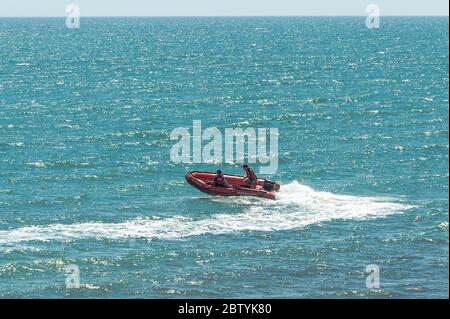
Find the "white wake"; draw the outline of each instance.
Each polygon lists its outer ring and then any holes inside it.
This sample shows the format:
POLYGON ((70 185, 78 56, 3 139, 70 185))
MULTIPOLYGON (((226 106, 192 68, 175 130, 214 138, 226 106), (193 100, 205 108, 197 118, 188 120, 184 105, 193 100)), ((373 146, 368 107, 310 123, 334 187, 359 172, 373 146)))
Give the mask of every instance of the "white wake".
POLYGON ((214 214, 207 218, 199 219, 193 219, 188 216, 178 216, 166 218, 143 217, 119 223, 110 223, 94 222, 70 224, 55 224, 23 227, 15 229, 0 231, 0 244, 7 244, 31 241, 69 241, 92 238, 117 240, 130 238, 157 239, 174 239, 207 234, 227 234, 236 232, 255 231, 274 231, 294 229, 321 222, 337 220, 380 218, 392 214, 403 212, 414 207, 391 199, 372 197, 363 197, 333 194, 328 192, 320 192, 297 182, 293 182, 283 186, 275 201, 263 199, 249 198, 214 198, 215 201, 233 202, 244 207, 243 212, 232 214, 214 214))

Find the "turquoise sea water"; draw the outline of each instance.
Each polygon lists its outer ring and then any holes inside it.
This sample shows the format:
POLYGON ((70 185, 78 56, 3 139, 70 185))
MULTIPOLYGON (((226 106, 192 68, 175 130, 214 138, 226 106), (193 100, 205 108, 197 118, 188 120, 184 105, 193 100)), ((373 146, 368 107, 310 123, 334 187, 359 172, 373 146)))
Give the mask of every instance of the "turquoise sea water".
POLYGON ((82 18, 80 29, 66 29, 64 19, 0 19, 0 297, 78 298, 83 297, 165 298, 266 297, 307 298, 441 298, 449 296, 448 167, 448 18, 382 18, 380 30, 365 28, 365 17, 344 18, 82 18), (183 175, 190 170, 221 170, 240 175, 240 165, 172 164, 169 154, 173 143, 168 137, 174 127, 192 127, 193 120, 201 120, 203 127, 279 128, 279 167, 277 173, 267 177, 281 181, 282 189, 276 201, 248 198, 211 198, 188 185, 183 175), (373 263, 380 268, 381 289, 367 289, 365 267, 373 263), (80 289, 66 289, 67 266, 74 263, 80 270, 80 289))

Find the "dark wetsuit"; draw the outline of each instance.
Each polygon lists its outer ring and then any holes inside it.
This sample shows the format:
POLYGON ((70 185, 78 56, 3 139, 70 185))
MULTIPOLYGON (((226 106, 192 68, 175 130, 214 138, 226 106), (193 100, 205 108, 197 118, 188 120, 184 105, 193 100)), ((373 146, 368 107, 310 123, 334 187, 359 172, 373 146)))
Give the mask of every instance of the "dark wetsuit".
POLYGON ((257 177, 255 173, 252 171, 254 170, 248 169, 247 173, 247 177, 251 183, 255 182, 257 181, 257 177))
POLYGON ((255 173, 249 167, 246 171, 247 176, 246 177, 245 181, 248 183, 250 188, 254 188, 256 187, 257 177, 255 173))

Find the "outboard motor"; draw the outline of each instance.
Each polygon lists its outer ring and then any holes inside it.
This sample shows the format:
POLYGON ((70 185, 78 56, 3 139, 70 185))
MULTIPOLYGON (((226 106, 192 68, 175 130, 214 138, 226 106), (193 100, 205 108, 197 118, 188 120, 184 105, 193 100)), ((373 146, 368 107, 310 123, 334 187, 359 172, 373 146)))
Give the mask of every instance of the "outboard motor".
POLYGON ((267 181, 269 180, 264 180, 263 189, 269 192, 273 191, 274 189, 275 182, 267 181))

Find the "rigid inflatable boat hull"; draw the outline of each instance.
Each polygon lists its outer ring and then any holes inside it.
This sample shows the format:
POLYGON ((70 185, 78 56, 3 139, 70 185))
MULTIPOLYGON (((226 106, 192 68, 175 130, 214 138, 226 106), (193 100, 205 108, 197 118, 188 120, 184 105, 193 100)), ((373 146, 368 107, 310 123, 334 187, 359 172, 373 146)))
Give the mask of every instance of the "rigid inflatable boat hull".
MULTIPOLYGON (((245 177, 233 175, 224 175, 226 180, 233 188, 221 187, 217 187, 213 185, 213 180, 216 175, 215 173, 205 172, 191 172, 185 175, 185 177, 188 183, 199 190, 209 195, 216 196, 249 196, 266 198, 271 199, 275 199, 274 191, 269 191, 263 188, 266 181, 262 178, 257 180, 255 189, 248 188, 243 181, 245 177)), ((280 186, 279 183, 273 183, 273 190, 279 190, 280 186)))

